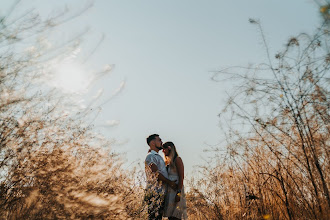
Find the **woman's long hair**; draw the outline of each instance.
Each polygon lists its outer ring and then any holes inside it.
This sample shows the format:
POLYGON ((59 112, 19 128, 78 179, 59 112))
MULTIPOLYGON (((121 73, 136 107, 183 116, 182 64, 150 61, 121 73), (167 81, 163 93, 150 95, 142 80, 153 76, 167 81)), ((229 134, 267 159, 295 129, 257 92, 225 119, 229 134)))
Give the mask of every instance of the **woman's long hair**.
POLYGON ((169 148, 170 146, 170 152, 169 156, 165 156, 165 161, 166 165, 168 165, 173 168, 175 167, 175 159, 179 156, 176 150, 176 148, 173 142, 167 142, 163 144, 163 145, 164 150, 165 148, 169 148))

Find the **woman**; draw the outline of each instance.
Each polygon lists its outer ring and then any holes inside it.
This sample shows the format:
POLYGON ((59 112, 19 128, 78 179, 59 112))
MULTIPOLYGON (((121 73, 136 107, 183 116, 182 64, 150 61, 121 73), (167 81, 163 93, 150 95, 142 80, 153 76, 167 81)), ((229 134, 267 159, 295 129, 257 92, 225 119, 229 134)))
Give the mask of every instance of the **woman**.
POLYGON ((178 185, 177 191, 172 189, 173 188, 168 187, 168 189, 165 200, 165 205, 164 216, 169 218, 170 220, 183 219, 187 219, 187 213, 186 200, 185 196, 183 183, 184 177, 184 166, 181 158, 177 153, 175 145, 171 142, 167 142, 163 144, 163 152, 165 156, 165 162, 167 166, 168 174, 170 180, 175 181, 178 185))

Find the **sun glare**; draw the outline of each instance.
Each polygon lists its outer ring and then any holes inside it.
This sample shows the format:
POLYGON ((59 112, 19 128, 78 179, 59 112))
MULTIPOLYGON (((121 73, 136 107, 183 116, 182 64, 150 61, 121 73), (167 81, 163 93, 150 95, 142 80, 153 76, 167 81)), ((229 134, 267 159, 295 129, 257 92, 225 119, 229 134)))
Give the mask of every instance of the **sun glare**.
POLYGON ((55 87, 61 88, 64 92, 75 93, 80 93, 85 91, 89 85, 90 79, 88 79, 86 71, 78 64, 76 63, 72 63, 66 62, 68 63, 62 63, 58 65, 54 68, 54 82, 55 87))

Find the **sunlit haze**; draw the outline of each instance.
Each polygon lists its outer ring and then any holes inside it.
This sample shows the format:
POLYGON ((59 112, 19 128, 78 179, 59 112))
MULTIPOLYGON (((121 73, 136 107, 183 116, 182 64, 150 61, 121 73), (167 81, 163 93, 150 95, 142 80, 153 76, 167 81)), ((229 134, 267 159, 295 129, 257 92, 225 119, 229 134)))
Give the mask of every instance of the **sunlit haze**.
POLYGON ((54 77, 53 75, 54 80, 52 82, 53 86, 57 87, 61 89, 65 92, 73 93, 77 93, 82 92, 86 90, 89 84, 90 80, 87 76, 87 75, 86 71, 82 68, 82 66, 77 63, 69 62, 64 62, 59 64, 54 67, 54 77))
POLYGON ((329 154, 330 0, 145 0, 134 1, 114 0, 10 0, 0 2, 0 199, 0 219, 197 219, 329 219, 330 207, 329 171, 330 161, 329 154))
MULTIPOLYGON (((226 92, 232 90, 231 83, 217 83, 211 80, 212 71, 231 66, 244 66, 265 61, 265 50, 258 29, 249 23, 249 18, 260 19, 271 54, 274 54, 282 49, 288 38, 302 32, 311 33, 320 22, 318 10, 314 2, 297 0, 289 1, 279 0, 267 1, 263 0, 215 1, 117 1, 97 0, 91 9, 62 28, 60 37, 55 40, 70 39, 69 34, 75 34, 89 26, 90 31, 85 37, 83 52, 90 53, 104 33, 105 38, 98 49, 89 57, 88 62, 97 70, 108 64, 115 66, 110 75, 103 79, 90 92, 90 97, 95 96, 100 88, 104 89, 100 102, 102 109, 95 121, 95 128, 114 141, 113 150, 126 154, 127 168, 143 162, 148 149, 145 138, 152 133, 158 133, 164 141, 173 141, 184 162, 187 175, 195 169, 194 165, 199 165, 204 162, 202 158, 208 155, 202 152, 212 146, 225 147, 223 134, 219 128, 219 115, 227 97, 226 92), (105 102, 123 80, 127 80, 123 91, 109 102, 105 102), (110 122, 111 126, 104 126, 105 122, 110 122)), ((56 69, 57 74, 56 85, 68 92, 76 92, 83 91, 87 84, 84 67, 69 63, 62 63, 56 69)), ((48 1, 34 0, 22 8, 35 6, 37 10, 46 15, 55 8, 67 4, 70 9, 77 9, 90 1, 48 1)))

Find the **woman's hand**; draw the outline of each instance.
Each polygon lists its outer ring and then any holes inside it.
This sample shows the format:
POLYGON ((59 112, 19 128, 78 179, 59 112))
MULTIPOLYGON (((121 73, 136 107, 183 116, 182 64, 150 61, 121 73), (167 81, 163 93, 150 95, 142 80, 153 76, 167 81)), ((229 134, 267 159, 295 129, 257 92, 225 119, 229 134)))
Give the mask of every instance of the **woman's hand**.
POLYGON ((175 198, 175 202, 179 202, 180 200, 180 195, 176 194, 175 198))

